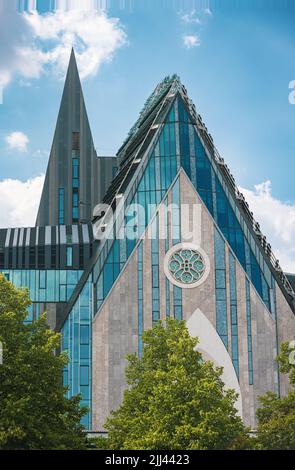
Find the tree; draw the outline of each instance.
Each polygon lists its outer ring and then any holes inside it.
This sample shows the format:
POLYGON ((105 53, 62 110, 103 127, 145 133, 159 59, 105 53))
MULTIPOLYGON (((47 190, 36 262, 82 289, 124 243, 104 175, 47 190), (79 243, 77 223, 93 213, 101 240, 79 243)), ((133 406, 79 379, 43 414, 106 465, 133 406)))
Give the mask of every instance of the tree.
POLYGON ((277 360, 280 366, 280 371, 289 374, 289 380, 292 387, 287 396, 280 398, 277 394, 269 393, 259 398, 259 400, 262 406, 257 410, 257 417, 258 421, 257 432, 257 440, 258 448, 269 450, 276 449, 295 450, 295 376, 294 349, 287 343, 283 343, 277 360))
POLYGON ((238 395, 232 390, 225 390, 221 377, 222 369, 214 367, 213 363, 203 361, 200 353, 195 350, 198 340, 190 336, 184 322, 168 319, 166 327, 160 322, 143 334, 144 347, 142 358, 138 358, 136 354, 127 357, 129 363, 126 369, 126 377, 129 388, 125 391, 122 406, 116 411, 112 412, 105 425, 108 432, 107 446, 111 449, 176 449, 222 449, 235 448, 237 443, 242 448, 251 444, 246 431, 234 405, 238 395))
POLYGON ((62 384, 62 371, 68 360, 65 354, 56 355, 55 351, 60 347, 60 336, 49 329, 44 316, 31 324, 24 324, 30 302, 27 289, 17 289, 0 274, 0 339, 3 350, 3 360, 0 366, 0 449, 77 449, 84 448, 86 444, 85 434, 79 420, 88 411, 79 407, 80 397, 74 397, 68 400, 65 396, 65 389, 62 384))

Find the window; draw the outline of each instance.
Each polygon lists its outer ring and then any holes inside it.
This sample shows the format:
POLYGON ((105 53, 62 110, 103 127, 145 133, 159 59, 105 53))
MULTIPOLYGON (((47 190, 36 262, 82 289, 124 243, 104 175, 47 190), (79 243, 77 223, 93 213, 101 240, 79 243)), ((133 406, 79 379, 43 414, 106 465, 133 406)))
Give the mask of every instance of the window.
POLYGON ((143 247, 142 242, 141 242, 138 247, 137 254, 138 252, 138 308, 138 351, 140 357, 142 353, 142 339, 144 319, 143 318, 143 247))
POLYGON ((81 325, 80 328, 80 344, 83 345, 88 345, 89 343, 89 325, 81 325))
POLYGON ((79 159, 77 158, 73 158, 72 161, 72 187, 75 188, 79 188, 79 159))
POLYGON ((59 188, 59 224, 62 225, 64 224, 64 188, 59 188))
POLYGON ((154 322, 160 320, 160 300, 159 277, 159 242, 158 238, 159 234, 159 226, 158 217, 157 215, 152 224, 152 238, 151 242, 152 262, 151 268, 152 272, 152 318, 154 322))
POLYGON ((82 365, 84 366, 80 366, 80 385, 89 385, 89 368, 90 367, 82 365))
POLYGON ((215 279, 216 301, 216 329, 226 348, 228 347, 228 336, 227 313, 227 302, 226 279, 225 249, 225 242, 220 234, 216 228, 215 230, 215 279))
POLYGON ((78 222, 79 218, 79 195, 78 190, 74 189, 73 188, 72 201, 72 215, 73 223, 76 222, 78 222))
POLYGON ((67 267, 71 267, 73 263, 73 248, 71 247, 67 247, 67 267))

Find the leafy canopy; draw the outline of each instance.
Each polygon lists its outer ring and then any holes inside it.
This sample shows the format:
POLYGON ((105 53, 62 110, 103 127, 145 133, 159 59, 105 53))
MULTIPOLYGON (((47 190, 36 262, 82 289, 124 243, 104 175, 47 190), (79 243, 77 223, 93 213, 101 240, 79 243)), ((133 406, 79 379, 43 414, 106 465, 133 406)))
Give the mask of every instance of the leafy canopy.
POLYGON ((277 360, 280 366, 280 372, 289 374, 289 380, 291 385, 291 389, 287 396, 281 397, 273 393, 269 393, 259 398, 261 406, 257 411, 258 426, 257 427, 257 440, 258 448, 267 450, 276 449, 295 450, 295 373, 294 348, 290 347, 289 343, 283 343, 277 360))
POLYGON ((85 447, 86 443, 80 419, 88 411, 79 407, 80 397, 75 397, 68 400, 65 396, 65 389, 61 382, 62 371, 68 360, 65 354, 55 355, 55 351, 60 347, 60 336, 49 329, 44 316, 32 324, 24 324, 30 302, 27 290, 23 289, 17 289, 0 274, 0 338, 3 348, 3 362, 0 366, 0 449, 76 449, 85 447))
POLYGON ((127 356, 128 364, 126 371, 126 376, 128 387, 124 394, 123 402, 120 408, 111 414, 105 425, 108 432, 107 446, 112 449, 224 449, 248 446, 247 432, 235 408, 237 394, 232 390, 225 390, 221 377, 222 369, 214 367, 212 363, 203 361, 202 356, 196 349, 198 339, 190 337, 185 322, 167 319, 166 327, 160 322, 143 334, 144 347, 142 358, 138 358, 136 354, 127 356))

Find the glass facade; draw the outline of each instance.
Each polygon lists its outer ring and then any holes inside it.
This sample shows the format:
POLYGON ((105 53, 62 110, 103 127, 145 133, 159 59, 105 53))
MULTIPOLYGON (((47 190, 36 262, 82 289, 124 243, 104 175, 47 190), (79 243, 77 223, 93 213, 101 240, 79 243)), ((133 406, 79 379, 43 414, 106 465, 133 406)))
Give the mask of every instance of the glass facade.
POLYGON ((174 318, 178 320, 182 320, 183 316, 182 303, 182 289, 179 287, 174 285, 173 288, 173 298, 174 314, 174 318))
MULTIPOLYGON (((172 211, 165 213, 165 251, 181 242, 180 182, 177 173, 183 168, 218 226, 214 233, 215 255, 216 329, 226 348, 229 349, 229 333, 231 340, 231 354, 234 367, 239 377, 238 314, 236 276, 236 258, 249 276, 246 280, 246 307, 249 383, 253 385, 253 366, 251 320, 250 281, 275 319, 276 316, 275 281, 264 259, 261 248, 254 238, 221 170, 213 155, 206 149, 198 130, 189 117, 187 106, 179 95, 173 103, 164 123, 155 125, 154 140, 143 156, 134 176, 126 189, 113 225, 113 237, 101 242, 97 259, 90 275, 80 292, 62 328, 62 349, 68 353, 70 361, 63 373, 63 384, 68 387, 67 396, 82 394, 82 405, 90 409, 82 422, 87 429, 91 429, 92 341, 92 319, 101 307, 134 249, 137 249, 138 354, 142 355, 142 336, 144 329, 144 285, 143 278, 145 262, 143 255, 143 243, 139 240, 152 220, 151 259, 150 265, 152 286, 150 312, 153 322, 158 321, 161 314, 181 320, 183 316, 183 293, 181 288, 171 284, 166 277, 163 293, 160 289, 159 275, 162 261, 159 255, 159 218, 156 212, 161 200, 168 207, 167 190, 171 188, 172 211), (228 263, 229 286, 226 282, 226 240, 234 253, 229 252, 228 263), (166 312, 160 312, 161 301, 165 296, 166 312), (143 207, 144 211, 137 211, 137 204, 143 207)), ((3 273, 18 287, 24 286, 29 288, 34 304, 30 307, 27 322, 39 316, 40 304, 48 302, 68 302, 84 271, 72 270, 40 270, 8 270, 3 273)), ((72 222, 79 222, 79 193, 80 179, 79 134, 73 133, 72 170, 72 186, 67 204, 72 202, 72 222)), ((66 232, 67 248, 63 255, 65 266, 71 268, 77 256, 73 252, 73 241, 66 232)), ((65 212, 65 188, 58 188, 58 208, 59 224, 64 226, 65 212)), ((83 244, 79 249, 83 252, 83 244)))
MULTIPOLYGON (((146 164, 137 178, 129 192, 114 225, 114 240, 109 240, 105 242, 95 266, 94 271, 94 281, 97 281, 97 310, 99 308, 111 289, 119 274, 151 219, 155 213, 158 205, 162 200, 171 184, 175 178, 178 170, 177 161, 175 136, 176 123, 168 123, 164 124, 158 140, 147 158, 146 164), (145 210, 134 214, 134 210, 132 204, 140 204, 145 210)), ((177 237, 179 237, 179 227, 180 223, 178 218, 178 228, 177 237)))
POLYGON ((215 246, 215 281, 216 303, 216 329, 226 348, 228 348, 228 333, 227 310, 227 301, 226 278, 225 248, 225 244, 224 240, 217 229, 215 228, 214 232, 215 246))
POLYGON ((236 263, 235 258, 231 252, 229 252, 229 276, 230 298, 230 308, 231 330, 231 353, 233 364, 238 378, 239 376, 239 358, 238 335, 238 316, 237 311, 238 307, 237 302, 236 277, 236 263))
POLYGON ((62 350, 66 351, 70 360, 63 372, 63 384, 68 388, 67 397, 79 394, 82 396, 81 407, 87 407, 89 411, 82 419, 82 423, 87 429, 91 429, 91 409, 92 403, 91 396, 92 372, 91 368, 92 358, 92 326, 91 328, 93 306, 92 279, 90 276, 84 286, 67 319, 62 328, 62 350))
POLYGON ((30 298, 32 302, 41 303, 50 303, 67 302, 70 298, 83 272, 82 270, 4 270, 3 273, 16 287, 25 287, 29 289, 30 293, 30 298))
POLYGON ((248 355, 248 361, 249 381, 249 385, 253 385, 253 359, 252 340, 252 336, 251 315, 251 308, 250 287, 250 283, 248 279, 246 277, 246 305, 247 333, 248 355))
POLYGON ((204 146, 195 126, 191 122, 185 106, 182 99, 178 98, 174 105, 174 113, 175 119, 179 118, 179 144, 182 166, 196 188, 200 196, 215 220, 222 233, 230 245, 235 254, 250 278, 255 288, 269 310, 270 306, 271 272, 265 261, 260 247, 254 239, 240 210, 229 189, 228 184, 219 170, 214 158, 206 151, 204 146))
MULTIPOLYGON (((97 310, 113 285, 125 263, 155 212, 158 205, 162 200, 175 177, 181 165, 188 175, 230 246, 250 278, 254 286, 267 307, 271 311, 270 293, 271 285, 271 274, 258 245, 251 234, 246 222, 229 189, 214 159, 205 149, 196 127, 191 121, 185 104, 179 96, 175 101, 162 128, 160 135, 128 193, 123 207, 114 225, 114 241, 109 240, 105 243, 97 261, 94 272, 94 279, 98 283, 100 295, 97 299, 97 310), (133 210, 128 212, 127 207, 134 203, 138 203, 146 210, 136 215, 133 210)), ((172 223, 173 227, 172 240, 173 245, 177 244, 180 240, 181 215, 179 207, 179 180, 172 189, 172 203, 177 200, 177 206, 172 212, 172 223)))

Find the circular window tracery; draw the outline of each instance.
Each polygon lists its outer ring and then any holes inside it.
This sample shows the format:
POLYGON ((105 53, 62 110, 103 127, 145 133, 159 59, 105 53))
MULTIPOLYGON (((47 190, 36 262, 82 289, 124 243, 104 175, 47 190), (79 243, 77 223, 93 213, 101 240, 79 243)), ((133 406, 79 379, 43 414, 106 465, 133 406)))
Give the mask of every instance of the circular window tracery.
POLYGON ((198 250, 190 248, 181 248, 171 254, 168 264, 168 268, 171 275, 175 280, 184 284, 194 284, 200 280, 204 275, 206 268, 205 260, 202 255, 198 250))

